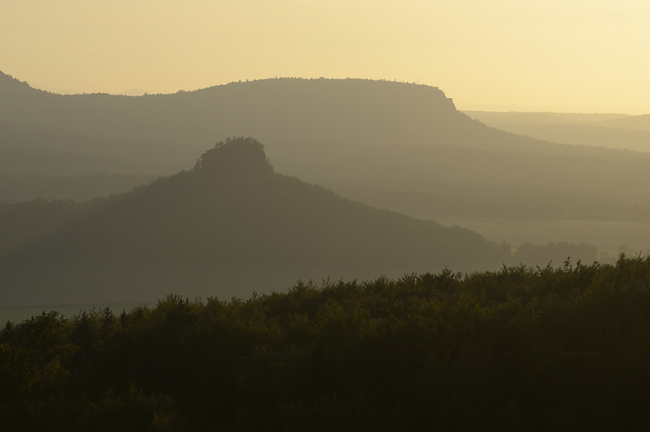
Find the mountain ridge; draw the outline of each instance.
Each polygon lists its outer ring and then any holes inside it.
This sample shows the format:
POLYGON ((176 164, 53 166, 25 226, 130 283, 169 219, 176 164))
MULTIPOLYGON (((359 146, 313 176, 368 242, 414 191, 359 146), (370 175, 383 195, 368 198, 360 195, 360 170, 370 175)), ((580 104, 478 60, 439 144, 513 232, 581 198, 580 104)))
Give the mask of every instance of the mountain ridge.
MULTIPOLYGON (((285 78, 233 83, 189 92, 135 97, 105 95, 52 95, 40 98, 37 104, 27 98, 11 105, 0 97, 0 122, 24 124, 28 127, 58 128, 72 138, 73 146, 63 137, 42 143, 43 137, 33 134, 29 139, 31 148, 73 148, 88 161, 90 155, 100 157, 110 155, 117 159, 106 165, 115 171, 165 175, 185 169, 215 136, 253 136, 265 143, 267 152, 279 172, 340 191, 349 187, 376 192, 402 192, 405 199, 414 191, 430 194, 448 194, 459 186, 490 184, 499 190, 491 198, 495 209, 507 207, 497 194, 506 194, 511 184, 530 189, 531 200, 535 201, 535 190, 543 189, 543 195, 555 194, 557 205, 537 200, 531 208, 541 208, 544 212, 530 211, 526 216, 532 218, 585 218, 601 217, 592 210, 608 205, 607 218, 620 217, 637 220, 648 204, 643 198, 650 182, 650 154, 547 142, 493 129, 457 110, 451 99, 435 87, 387 81, 285 78), (590 201, 581 208, 575 198, 590 201), (567 209, 561 202, 577 203, 567 209), (641 205, 641 214, 633 209, 641 205)), ((481 208, 471 205, 485 196, 457 196, 468 209, 457 216, 482 216, 481 208)), ((370 201, 370 195, 354 197, 378 206, 401 211, 398 200, 370 201)), ((57 161, 71 170, 71 158, 60 157, 57 161)), ((14 157, 25 164, 36 163, 32 157, 14 157)), ((436 212, 425 215, 431 218, 440 216, 436 212)), ((12 144, 9 137, 0 147, 12 144)))

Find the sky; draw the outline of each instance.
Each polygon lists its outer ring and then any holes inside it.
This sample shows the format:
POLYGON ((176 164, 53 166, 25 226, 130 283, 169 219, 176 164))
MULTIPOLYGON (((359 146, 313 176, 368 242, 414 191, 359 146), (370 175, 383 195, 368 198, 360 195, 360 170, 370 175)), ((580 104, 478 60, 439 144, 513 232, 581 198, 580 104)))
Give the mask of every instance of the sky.
POLYGON ((238 81, 277 77, 386 79, 438 86, 461 110, 650 113, 650 3, 646 0, 374 0, 122 0, 100 1, 76 0, 0 0, 0 70, 37 88, 62 93, 173 93, 179 90, 192 90, 238 81))

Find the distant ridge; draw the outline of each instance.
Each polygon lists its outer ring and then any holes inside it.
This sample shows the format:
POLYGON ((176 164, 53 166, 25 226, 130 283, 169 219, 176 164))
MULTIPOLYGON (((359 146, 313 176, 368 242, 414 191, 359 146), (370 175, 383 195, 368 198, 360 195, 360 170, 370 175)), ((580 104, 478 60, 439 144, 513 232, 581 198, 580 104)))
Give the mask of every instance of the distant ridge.
POLYGON ((213 137, 215 132, 222 136, 260 136, 265 141, 285 138, 287 127, 292 128, 303 140, 308 137, 331 142, 341 139, 369 143, 381 136, 385 140, 414 139, 423 125, 430 130, 434 125, 448 127, 451 118, 458 115, 452 102, 439 88, 393 82, 352 79, 339 80, 327 79, 286 79, 260 80, 222 85, 193 91, 131 97, 102 94, 64 95, 51 95, 36 107, 29 101, 14 100, 10 108, 0 100, 0 120, 29 125, 60 128, 76 134, 142 141, 177 142, 182 139, 195 146, 194 140, 200 138, 202 143, 213 137))
POLYGON ((42 160, 32 157, 35 149, 47 149, 52 156, 48 172, 69 175, 90 170, 83 163, 112 172, 164 175, 176 172, 192 164, 215 136, 253 136, 265 143, 266 151, 278 171, 320 185, 364 202, 421 217, 436 218, 441 216, 496 217, 513 216, 538 219, 601 220, 648 220, 647 186, 650 182, 650 153, 616 150, 586 145, 565 145, 496 130, 456 110, 453 101, 436 87, 395 82, 351 79, 303 79, 286 78, 234 83, 174 94, 131 97, 102 94, 59 95, 33 91, 32 96, 0 97, 0 124, 20 125, 26 131, 19 136, 8 133, 0 141, 0 166, 10 148, 16 171, 33 172, 42 160), (59 130, 45 138, 34 130, 59 130), (111 158, 111 163, 103 164, 97 158, 111 158), (74 167, 74 156, 81 161, 74 167))
POLYGON ((637 116, 621 114, 583 114, 563 113, 507 112, 465 111, 466 114, 492 127, 524 136, 575 146, 586 145, 593 147, 598 146, 609 149, 622 149, 643 152, 650 152, 650 116, 637 116))
MULTIPOLYGON (((404 153, 403 148, 448 146, 488 150, 545 153, 551 152, 575 153, 569 146, 541 142, 504 133, 490 128, 458 111, 453 102, 437 87, 396 82, 358 79, 317 79, 278 78, 225 84, 193 91, 131 97, 103 94, 57 95, 36 91, 41 97, 37 106, 29 99, 0 100, 0 120, 24 125, 59 129, 73 135, 132 142, 133 151, 141 150, 142 155, 149 153, 152 145, 166 148, 156 159, 142 165, 141 171, 171 173, 180 169, 215 136, 256 136, 267 144, 268 151, 282 171, 303 177, 314 171, 312 165, 305 171, 297 167, 297 152, 317 155, 322 161, 334 152, 347 152, 347 156, 388 151, 404 153)), ((322 176, 307 180, 322 182, 322 176)))
POLYGON ((0 95, 4 97, 24 96, 42 94, 47 94, 47 92, 33 88, 27 83, 11 76, 0 71, 0 95))
POLYGON ((513 111, 504 112, 486 111, 474 111, 466 110, 462 111, 469 116, 489 125, 498 124, 524 124, 547 125, 591 125, 607 121, 631 117, 630 115, 625 114, 603 113, 569 113, 547 112, 535 112, 513 111))
MULTIPOLYGON (((282 78, 233 83, 187 92, 131 97, 102 94, 57 95, 40 92, 37 105, 32 98, 0 98, 0 121, 43 128, 55 128, 70 135, 120 143, 112 148, 114 157, 140 161, 138 172, 168 174, 182 169, 216 136, 254 136, 266 143, 267 151, 280 171, 320 184, 331 184, 331 173, 336 169, 342 180, 378 170, 393 169, 384 165, 412 158, 415 152, 436 147, 472 148, 482 150, 545 153, 551 152, 570 153, 575 151, 568 147, 515 136, 492 129, 457 111, 452 100, 436 87, 387 81, 355 79, 310 79, 282 78), (364 160, 364 170, 357 170, 357 160, 364 160), (154 148, 158 149, 156 158, 148 157, 154 148)), ((104 152, 106 147, 90 145, 77 150, 86 154, 104 152)), ((416 164, 420 165, 425 161, 418 155, 416 164)))
POLYGON ((629 129, 650 132, 650 114, 643 114, 645 115, 632 116, 624 118, 611 120, 602 123, 608 126, 629 129))

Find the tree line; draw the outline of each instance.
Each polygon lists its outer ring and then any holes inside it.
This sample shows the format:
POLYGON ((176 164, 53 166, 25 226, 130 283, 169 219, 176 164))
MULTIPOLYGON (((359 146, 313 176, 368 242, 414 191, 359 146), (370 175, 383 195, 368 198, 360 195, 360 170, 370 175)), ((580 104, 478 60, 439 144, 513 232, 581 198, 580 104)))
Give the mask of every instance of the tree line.
POLYGON ((650 419, 647 396, 650 372, 650 258, 620 256, 615 265, 565 262, 561 267, 504 266, 500 271, 462 274, 446 270, 439 273, 411 274, 396 280, 297 282, 289 291, 248 298, 192 300, 174 294, 160 300, 154 308, 138 307, 115 314, 109 309, 92 310, 67 319, 54 311, 19 323, 8 322, 0 332, 0 429, 4 431, 111 431, 386 430, 532 430, 642 430, 650 419))

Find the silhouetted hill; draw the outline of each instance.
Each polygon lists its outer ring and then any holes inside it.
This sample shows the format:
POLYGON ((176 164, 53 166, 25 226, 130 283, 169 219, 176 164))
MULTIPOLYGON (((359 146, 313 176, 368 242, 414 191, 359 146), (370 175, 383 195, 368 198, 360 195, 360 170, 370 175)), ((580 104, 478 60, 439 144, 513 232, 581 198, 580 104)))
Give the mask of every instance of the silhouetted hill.
MULTIPOLYGON (((217 86, 195 91, 164 95, 147 95, 140 97, 114 96, 104 94, 56 95, 35 91, 30 96, 7 103, 0 102, 0 121, 40 127, 56 128, 78 136, 130 142, 133 148, 142 148, 140 171, 168 173, 181 169, 215 136, 256 136, 267 144, 267 150, 281 171, 322 183, 334 164, 338 170, 352 171, 346 160, 366 159, 371 165, 384 162, 373 157, 380 153, 398 154, 408 160, 413 159, 409 153, 421 148, 448 146, 488 150, 542 153, 575 153, 575 149, 515 136, 491 129, 459 112, 442 91, 434 87, 385 81, 312 79, 270 79, 217 86), (154 158, 147 159, 153 144, 165 149, 154 158), (319 168, 312 165, 313 160, 318 160, 319 168)), ((87 151, 97 151, 101 145, 89 144, 87 151)))
POLYGON ((499 262, 498 247, 468 230, 444 227, 346 200, 323 188, 305 183, 295 178, 276 174, 268 161, 260 143, 252 139, 237 139, 221 143, 203 155, 194 168, 154 182, 150 185, 110 199, 80 204, 75 223, 51 233, 29 247, 21 259, 118 259, 248 265, 327 265, 348 266, 393 265, 436 266, 499 262))
POLYGON ((4 255, 0 284, 3 298, 16 298, 18 285, 23 291, 20 298, 70 298, 73 292, 80 299, 86 290, 97 291, 108 274, 113 278, 106 290, 123 292, 126 287, 135 292, 151 290, 152 276, 179 266, 201 266, 205 268, 235 267, 266 274, 270 269, 296 267, 347 268, 351 274, 365 268, 401 269, 412 271, 450 267, 466 270, 497 267, 511 256, 509 248, 488 242, 477 233, 457 227, 451 228, 347 200, 326 189, 274 172, 258 140, 239 138, 220 143, 202 155, 193 169, 160 179, 125 194, 83 203, 35 201, 21 204, 0 206, 0 254, 4 255), (57 287, 51 280, 66 277, 66 284, 57 287), (36 279, 24 288, 25 275, 36 279))

